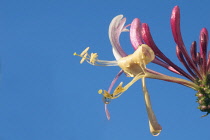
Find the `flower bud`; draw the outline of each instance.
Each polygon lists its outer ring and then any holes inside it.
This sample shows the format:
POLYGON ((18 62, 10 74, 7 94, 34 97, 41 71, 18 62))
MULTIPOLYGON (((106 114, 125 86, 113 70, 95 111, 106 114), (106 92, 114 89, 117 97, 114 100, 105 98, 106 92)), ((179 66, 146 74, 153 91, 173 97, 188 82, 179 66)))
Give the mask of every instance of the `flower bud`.
POLYGON ((198 103, 201 104, 203 103, 203 100, 199 100, 198 103))
POLYGON ((204 95, 200 93, 199 92, 198 97, 203 97, 204 95))
POLYGON ((199 108, 203 111, 205 111, 207 108, 207 106, 203 105, 199 108))

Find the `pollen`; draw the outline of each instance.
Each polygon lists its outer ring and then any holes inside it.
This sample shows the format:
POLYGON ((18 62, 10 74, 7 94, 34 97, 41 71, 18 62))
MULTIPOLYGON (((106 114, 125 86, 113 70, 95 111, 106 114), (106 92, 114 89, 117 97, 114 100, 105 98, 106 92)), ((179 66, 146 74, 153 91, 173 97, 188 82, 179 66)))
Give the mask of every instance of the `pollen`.
POLYGON ((85 60, 94 65, 98 56, 97 53, 91 53, 91 55, 88 54, 88 49, 89 51, 90 47, 87 47, 79 56, 76 52, 72 55, 78 56, 82 58, 80 62, 82 64, 85 60))
POLYGON ((88 51, 90 47, 88 47, 79 55, 82 56, 85 54, 87 54, 88 51))
POLYGON ((120 93, 124 92, 124 88, 122 86, 123 82, 122 81, 114 91, 113 96, 115 97, 119 97, 121 94, 120 93))
POLYGON ((108 91, 100 89, 99 91, 98 89, 98 93, 103 95, 105 97, 103 98, 110 99, 115 99, 119 97, 121 94, 122 96, 123 91, 124 93, 124 88, 122 86, 123 82, 121 82, 116 89, 115 89, 113 94, 110 94, 108 91))
POLYGON ((86 53, 85 53, 80 62, 81 65, 86 59, 88 54, 86 53))
POLYGON ((90 59, 90 63, 93 64, 95 64, 96 60, 98 56, 98 54, 96 53, 91 53, 90 59))
POLYGON ((98 89, 98 94, 102 94, 103 92, 103 90, 101 88, 99 91, 98 89))

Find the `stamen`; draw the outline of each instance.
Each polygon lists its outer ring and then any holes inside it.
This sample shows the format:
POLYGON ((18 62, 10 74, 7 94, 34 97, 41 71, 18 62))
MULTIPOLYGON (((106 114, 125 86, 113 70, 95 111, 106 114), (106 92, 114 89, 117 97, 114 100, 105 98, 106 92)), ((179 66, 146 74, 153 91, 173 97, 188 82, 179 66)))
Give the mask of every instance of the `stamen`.
POLYGON ((100 89, 98 92, 98 93, 103 95, 104 97, 108 98, 113 99, 113 95, 109 93, 105 90, 100 89))
POLYGON ((79 55, 82 56, 87 53, 90 47, 88 47, 79 55))
POLYGON ((118 65, 117 61, 113 61, 99 60, 98 58, 98 54, 96 53, 91 53, 89 56, 88 52, 89 48, 88 46, 80 55, 75 52, 73 55, 78 56, 82 58, 80 62, 81 64, 86 60, 89 64, 97 66, 118 66, 118 65))
POLYGON ((81 64, 85 61, 88 55, 87 53, 85 54, 84 55, 81 60, 80 63, 81 64))
POLYGON ((114 91, 113 96, 117 98, 118 97, 122 94, 121 93, 125 91, 125 90, 122 86, 123 82, 121 82, 114 91))
POLYGON ((91 53, 90 59, 90 63, 95 64, 95 62, 98 56, 97 53, 91 53))
POLYGON ((111 94, 105 90, 101 90, 101 88, 98 92, 98 93, 103 95, 105 98, 114 99, 118 98, 119 97, 127 90, 129 90, 127 89, 137 81, 142 78, 146 76, 145 75, 144 73, 140 73, 134 77, 131 82, 130 82, 125 86, 124 87, 122 86, 123 82, 122 82, 117 86, 112 94, 111 94))

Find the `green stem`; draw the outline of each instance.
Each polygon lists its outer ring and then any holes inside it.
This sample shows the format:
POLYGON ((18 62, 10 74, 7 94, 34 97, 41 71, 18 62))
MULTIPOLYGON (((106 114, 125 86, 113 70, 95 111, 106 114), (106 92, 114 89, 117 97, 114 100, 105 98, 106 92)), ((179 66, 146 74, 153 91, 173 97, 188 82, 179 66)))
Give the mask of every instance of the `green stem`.
POLYGON ((145 78, 149 78, 162 80, 166 81, 180 84, 191 88, 195 90, 198 90, 199 86, 194 83, 184 79, 173 77, 167 75, 161 74, 155 74, 147 72, 145 74, 145 78))

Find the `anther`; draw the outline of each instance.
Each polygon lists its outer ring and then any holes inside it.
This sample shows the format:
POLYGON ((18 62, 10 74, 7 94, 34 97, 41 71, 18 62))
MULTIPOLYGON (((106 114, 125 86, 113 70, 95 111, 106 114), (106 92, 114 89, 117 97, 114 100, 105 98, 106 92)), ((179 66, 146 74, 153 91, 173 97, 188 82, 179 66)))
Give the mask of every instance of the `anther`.
POLYGON ((86 55, 85 53, 83 57, 82 55, 82 58, 80 62, 81 65, 86 59, 88 54, 86 52, 86 55))
POLYGON ((82 56, 87 53, 90 47, 88 47, 79 55, 82 56))
POLYGON ((101 88, 99 91, 98 89, 98 94, 102 94, 103 92, 103 90, 101 88))
POLYGON ((96 58, 98 57, 97 53, 91 53, 90 59, 90 63, 93 64, 95 64, 96 58))

